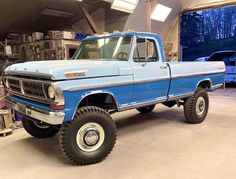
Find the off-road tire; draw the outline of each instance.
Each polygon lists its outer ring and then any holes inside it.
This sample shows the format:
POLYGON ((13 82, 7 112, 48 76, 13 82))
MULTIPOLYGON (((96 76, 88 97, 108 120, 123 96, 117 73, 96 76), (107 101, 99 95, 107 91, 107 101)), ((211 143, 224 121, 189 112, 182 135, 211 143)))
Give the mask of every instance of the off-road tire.
POLYGON ((39 128, 40 124, 36 125, 36 122, 33 121, 29 119, 23 117, 22 120, 22 122, 23 126, 27 133, 28 133, 32 136, 38 138, 47 138, 55 136, 60 130, 60 127, 58 126, 52 126, 40 127, 39 128))
POLYGON ((63 152, 68 159, 73 163, 77 165, 85 165, 94 164, 99 162, 106 158, 113 148, 115 144, 117 135, 117 129, 115 123, 109 114, 104 110, 97 107, 89 106, 87 107, 79 108, 76 113, 72 121, 64 124, 61 129, 59 137, 60 145, 63 152), (103 142, 99 148, 94 151, 87 152, 80 148, 76 137, 79 130, 85 125, 90 123, 94 123, 98 124, 103 128, 105 136, 103 142))
POLYGON ((135 109, 142 114, 146 114, 152 112, 155 107, 155 105, 152 105, 148 106, 135 109))
POLYGON ((192 124, 197 124, 202 123, 205 119, 208 113, 209 105, 209 99, 208 94, 206 90, 202 88, 198 88, 194 94, 194 95, 189 97, 185 100, 184 107, 184 111, 185 117, 187 121, 188 122, 192 124), (204 110, 200 116, 197 112, 197 101, 199 98, 203 98, 205 101, 205 105, 204 110))

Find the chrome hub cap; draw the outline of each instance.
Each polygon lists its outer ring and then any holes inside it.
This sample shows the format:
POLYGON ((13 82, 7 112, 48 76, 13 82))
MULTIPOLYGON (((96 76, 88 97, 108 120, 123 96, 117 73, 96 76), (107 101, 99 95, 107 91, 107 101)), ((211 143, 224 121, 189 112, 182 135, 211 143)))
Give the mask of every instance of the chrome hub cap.
POLYGON ((85 144, 89 145, 87 146, 92 146, 96 144, 97 143, 99 139, 99 135, 97 131, 93 130, 89 130, 91 131, 86 132, 84 139, 85 140, 85 144))
POLYGON ((105 133, 103 129, 100 124, 94 123, 87 123, 82 126, 77 133, 76 137, 76 141, 79 148, 84 151, 87 152, 92 152, 98 149, 103 144, 105 137, 105 133))
POLYGON ((45 129, 49 128, 49 126, 42 123, 36 122, 34 122, 34 125, 41 129, 45 129))
POLYGON ((202 115, 204 113, 206 104, 205 103, 205 99, 203 97, 199 97, 197 100, 196 107, 196 111, 197 115, 202 115))

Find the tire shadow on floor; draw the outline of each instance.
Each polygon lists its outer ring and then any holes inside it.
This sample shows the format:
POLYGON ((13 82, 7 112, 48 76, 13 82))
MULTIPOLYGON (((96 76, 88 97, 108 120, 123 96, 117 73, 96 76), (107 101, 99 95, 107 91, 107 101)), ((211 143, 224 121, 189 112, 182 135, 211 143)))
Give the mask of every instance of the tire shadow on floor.
POLYGON ((125 112, 119 116, 117 113, 114 117, 115 122, 117 126, 118 130, 128 129, 132 129, 133 132, 138 131, 141 129, 146 129, 155 127, 165 125, 172 123, 179 124, 179 125, 186 124, 186 122, 183 111, 181 109, 175 108, 170 109, 166 108, 167 109, 155 110, 152 112, 147 114, 143 114, 137 113, 134 110, 130 113, 125 112))
MULTIPOLYGON (((43 158, 48 159, 44 162, 48 162, 49 159, 50 161, 50 162, 58 164, 67 165, 71 164, 66 158, 63 154, 60 148, 59 140, 57 135, 51 138, 39 139, 30 136, 30 135, 26 138, 24 138, 17 141, 17 142, 21 147, 22 148, 30 148, 31 153, 41 156, 43 158)), ((27 155, 26 153, 25 155, 27 155)))

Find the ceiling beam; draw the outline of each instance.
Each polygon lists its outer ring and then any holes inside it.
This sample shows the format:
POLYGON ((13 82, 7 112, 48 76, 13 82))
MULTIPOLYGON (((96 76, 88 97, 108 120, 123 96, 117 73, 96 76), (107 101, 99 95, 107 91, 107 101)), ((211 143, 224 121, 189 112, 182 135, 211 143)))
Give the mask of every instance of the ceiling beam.
POLYGON ((152 10, 151 3, 152 0, 146 0, 146 5, 147 9, 146 16, 147 30, 147 32, 151 32, 151 10, 152 12, 151 8, 152 10))
POLYGON ((89 25, 95 34, 99 34, 100 32, 98 28, 90 14, 89 14, 87 10, 82 3, 83 2, 78 2, 78 3, 83 15, 87 21, 89 25))

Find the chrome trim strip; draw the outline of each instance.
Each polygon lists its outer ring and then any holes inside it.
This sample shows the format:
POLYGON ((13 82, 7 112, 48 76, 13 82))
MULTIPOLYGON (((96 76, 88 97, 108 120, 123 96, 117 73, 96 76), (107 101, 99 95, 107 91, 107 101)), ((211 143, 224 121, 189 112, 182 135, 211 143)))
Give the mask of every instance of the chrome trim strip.
POLYGON ((146 79, 142 80, 134 81, 135 84, 146 83, 157 82, 162 81, 169 80, 172 78, 168 77, 162 77, 164 78, 160 78, 146 79))
POLYGON ((146 102, 138 103, 132 103, 131 105, 123 107, 119 107, 118 110, 118 112, 124 111, 137 108, 142 107, 143 107, 156 104, 160 103, 165 102, 167 101, 167 97, 162 97, 158 98, 158 99, 146 102))
POLYGON ((167 101, 171 101, 181 99, 186 98, 193 95, 195 93, 193 92, 191 93, 190 93, 179 95, 169 95, 169 97, 167 101), (170 96, 171 96, 171 97, 170 98, 170 96))
POLYGON ((65 91, 72 91, 87 90, 92 89, 103 88, 112 87, 119 86, 123 86, 133 84, 133 81, 129 81, 125 82, 120 82, 108 84, 104 85, 105 84, 98 85, 79 87, 66 88, 65 91))
POLYGON ((9 76, 4 76, 5 79, 10 79, 17 80, 21 81, 19 80, 30 82, 42 83, 47 84, 51 84, 51 82, 41 80, 29 79, 25 78, 21 77, 23 78, 19 77, 9 76))
POLYGON ((58 112, 48 111, 40 109, 34 107, 30 107, 23 104, 21 104, 25 106, 25 113, 19 110, 17 103, 11 100, 7 99, 6 102, 8 107, 22 114, 23 115, 27 116, 34 119, 47 123, 47 124, 58 125, 62 124, 64 120, 65 114, 64 112, 58 112))
POLYGON ((160 78, 150 79, 144 80, 134 81, 120 82, 108 84, 94 85, 83 87, 78 87, 68 88, 64 90, 66 91, 72 91, 87 90, 91 89, 104 88, 113 87, 120 86, 131 85, 143 83, 157 82, 161 81, 170 80, 169 76, 164 78, 160 78))
POLYGON ((15 76, 19 75, 32 77, 38 78, 42 78, 50 80, 55 80, 54 76, 47 74, 36 72, 21 71, 17 71, 17 72, 11 70, 11 69, 9 70, 5 70, 5 74, 8 75, 17 75, 15 76))
POLYGON ((226 72, 224 71, 220 71, 222 72, 217 71, 213 71, 211 72, 197 73, 196 74, 184 75, 178 75, 172 76, 172 79, 183 78, 188 77, 192 77, 202 75, 218 74, 223 74, 226 72))
POLYGON ((50 100, 52 101, 39 99, 37 98, 32 97, 34 96, 26 95, 28 96, 24 95, 24 96, 21 94, 15 92, 9 91, 7 88, 8 93, 11 95, 15 96, 29 100, 34 101, 41 103, 48 104, 54 104, 54 101, 50 100))
POLYGON ((26 95, 25 94, 23 87, 23 81, 21 80, 19 80, 19 85, 21 92, 22 95, 26 95))
POLYGON ((225 84, 216 84, 218 85, 213 85, 211 88, 211 90, 213 90, 221 87, 225 84))
POLYGON ((119 107, 118 110, 118 112, 120 112, 128 110, 137 108, 142 107, 143 107, 155 104, 166 102, 179 99, 182 99, 193 95, 195 93, 189 93, 187 94, 174 96, 169 98, 168 100, 167 97, 161 97, 156 100, 140 103, 132 103, 131 105, 123 107, 119 107))
POLYGON ((45 87, 43 83, 41 84, 42 86, 43 92, 45 99, 48 99, 45 89, 45 87))

